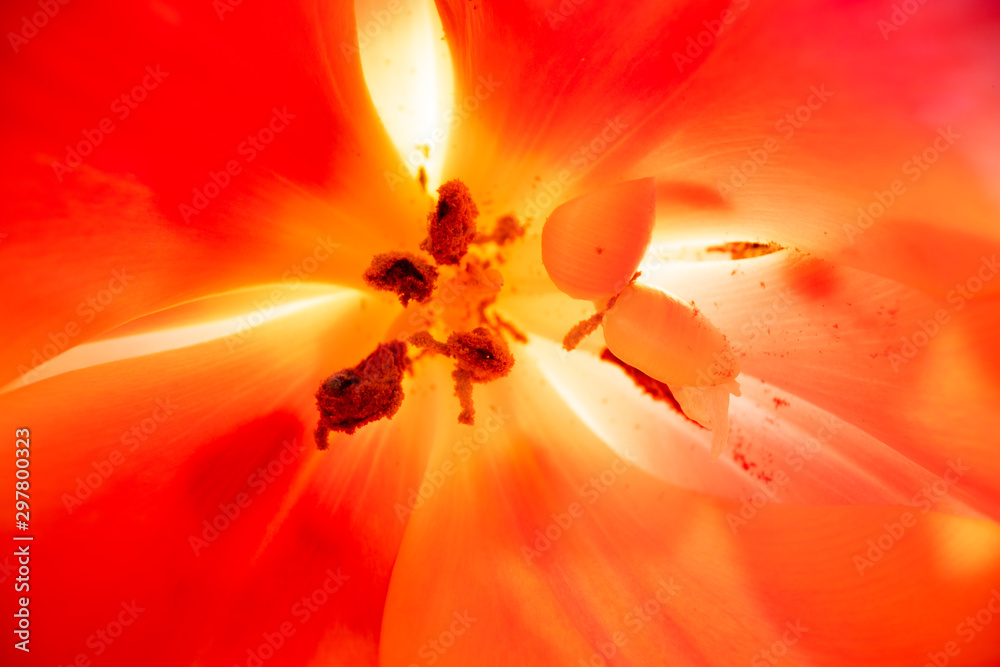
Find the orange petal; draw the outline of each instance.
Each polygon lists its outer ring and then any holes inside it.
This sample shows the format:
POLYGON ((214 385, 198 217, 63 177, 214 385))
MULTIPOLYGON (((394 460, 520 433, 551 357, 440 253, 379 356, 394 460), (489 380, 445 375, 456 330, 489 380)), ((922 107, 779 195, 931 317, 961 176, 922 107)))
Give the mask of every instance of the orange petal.
MULTIPOLYGON (((767 650, 805 664, 917 664, 954 641, 968 665, 996 659, 1000 626, 989 624, 968 643, 955 627, 991 602, 1000 568, 992 554, 1000 540, 1000 528, 992 522, 953 518, 896 507, 811 507, 763 506, 731 530, 730 515, 738 517, 741 505, 683 491, 649 477, 603 446, 524 363, 514 369, 524 384, 494 391, 491 399, 514 416, 513 426, 499 431, 451 476, 408 527, 391 581, 380 650, 381 665, 388 667, 432 660, 441 665, 553 665, 604 664, 602 653, 620 664, 672 663, 718 665, 748 664, 767 650), (869 539, 886 545, 859 574, 857 557, 868 558, 869 539), (900 537, 881 537, 899 524, 900 537)), ((453 458, 444 447, 432 457, 431 470, 453 458)))
POLYGON ((396 309, 357 293, 330 299, 250 329, 237 343, 221 338, 67 372, 0 396, 4 429, 31 429, 32 531, 38 547, 32 565, 49 576, 32 588, 33 652, 52 665, 74 660, 78 652, 96 657, 93 633, 116 621, 123 602, 144 610, 102 657, 112 664, 241 663, 287 621, 295 631, 281 650, 282 660, 301 664, 333 644, 373 665, 388 574, 403 528, 390 505, 420 480, 426 454, 420 443, 428 440, 420 385, 405 387, 412 398, 392 422, 381 423, 361 437, 336 439, 327 453, 317 454, 311 441, 315 407, 312 393, 326 375, 363 357, 393 317, 396 309), (300 600, 305 595, 317 604, 329 570, 349 577, 306 619, 300 600), (68 599, 86 600, 88 604, 66 605, 68 599), (113 577, 95 577, 94 572, 115 572, 113 577))

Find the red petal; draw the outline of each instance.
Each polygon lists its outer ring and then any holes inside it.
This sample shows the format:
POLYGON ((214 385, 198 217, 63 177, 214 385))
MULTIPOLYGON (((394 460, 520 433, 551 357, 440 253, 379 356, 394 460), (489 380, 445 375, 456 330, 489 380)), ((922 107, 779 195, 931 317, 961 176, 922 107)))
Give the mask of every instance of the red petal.
MULTIPOLYGON (((996 247, 999 237, 995 223, 1000 203, 995 156, 1000 142, 994 120, 1000 112, 1000 95, 996 88, 1000 19, 995 6, 974 2, 923 5, 899 27, 899 2, 846 2, 822 1, 791 3, 752 2, 689 81, 688 85, 591 176, 595 182, 653 175, 661 182, 680 182, 715 190, 727 206, 705 206, 699 215, 663 215, 661 234, 772 240, 804 250, 832 254, 852 244, 865 242, 871 226, 905 223, 907 237, 923 251, 955 261, 955 243, 938 244, 956 231, 973 244, 977 241, 996 247), (922 229, 938 232, 921 244, 922 229)), ((894 259, 885 270, 919 285, 917 260, 902 271, 894 259)), ((897 251, 878 245, 879 256, 897 251)), ((878 267, 873 251, 867 265, 878 267)))
MULTIPOLYGON (((51 349, 77 344, 136 317, 197 297, 263 282, 311 280, 357 284, 370 254, 419 239, 427 201, 410 182, 390 190, 382 168, 395 168, 394 153, 369 102, 357 58, 346 58, 340 45, 356 43, 353 13, 347 4, 320 10, 308 3, 241 5, 220 19, 212 3, 186 2, 178 4, 114 2, 96 9, 59 4, 59 12, 0 72, 11 103, 4 106, 3 141, 9 152, 0 173, 6 299, 0 317, 17 323, 3 341, 3 380, 45 361, 51 349), (75 170, 58 180, 51 162, 66 162, 67 145, 82 142, 105 117, 114 127, 75 170), (195 206, 194 189, 213 191, 221 192, 186 224, 180 206, 195 206), (114 101, 137 86, 147 97, 125 116, 114 101), (264 130, 275 138, 261 150, 248 148, 248 136, 264 130), (107 291, 116 271, 135 276, 124 290, 107 291), (224 173, 230 160, 240 169, 236 176, 224 173), (310 258, 319 245, 325 260, 310 258), (167 72, 154 78, 145 66, 167 72), (97 308, 86 300, 103 299, 97 308)), ((24 7, 8 6, 4 12, 4 25, 18 25, 24 7)))

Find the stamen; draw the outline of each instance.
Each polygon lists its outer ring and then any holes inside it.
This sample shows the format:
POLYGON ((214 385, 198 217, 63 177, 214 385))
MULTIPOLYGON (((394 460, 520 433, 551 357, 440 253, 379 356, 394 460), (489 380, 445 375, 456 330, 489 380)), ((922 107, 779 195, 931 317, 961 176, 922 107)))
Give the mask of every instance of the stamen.
POLYGON ((475 410, 472 395, 472 376, 468 371, 457 368, 451 373, 455 381, 455 387, 454 394, 459 400, 462 409, 458 417, 458 422, 467 425, 474 425, 475 410))
POLYGON ((574 325, 564 337, 562 344, 563 349, 570 351, 574 350, 583 340, 597 329, 603 321, 604 311, 599 311, 590 317, 574 325))
POLYGON ((317 406, 320 413, 320 419, 315 432, 317 447, 322 450, 328 447, 328 432, 334 431, 352 434, 358 427, 383 418, 391 419, 401 406, 404 396, 401 384, 404 372, 410 363, 405 342, 393 341, 379 346, 355 367, 342 370, 330 376, 316 393, 317 406))
POLYGON ((450 335, 448 341, 451 356, 456 359, 457 366, 470 372, 473 382, 489 382, 505 376, 509 373, 514 363, 514 358, 502 337, 496 335, 485 327, 478 327, 469 332, 457 332, 450 335))
POLYGON ((763 256, 769 254, 780 251, 784 248, 777 243, 773 242, 764 243, 752 242, 727 242, 706 248, 706 251, 713 252, 726 253, 734 260, 745 259, 763 256))
POLYGON ((456 360, 456 367, 452 374, 455 381, 455 394, 459 399, 462 410, 458 418, 459 423, 473 425, 475 411, 472 399, 472 384, 490 382, 508 375, 515 361, 513 356, 503 338, 484 327, 478 327, 469 332, 456 332, 449 336, 447 343, 441 343, 433 339, 426 330, 413 335, 408 339, 415 346, 451 357, 456 360))
MULTIPOLYGON (((574 325, 564 337, 562 345, 566 351, 573 351, 585 338, 591 334, 602 324, 605 313, 613 307, 618 297, 615 295, 609 299, 605 306, 601 308, 592 316, 574 325)), ((630 282, 634 282, 641 272, 636 272, 630 282)))
POLYGON ((496 323, 495 326, 498 331, 505 331, 516 341, 523 344, 528 342, 528 336, 512 323, 504 319, 498 314, 494 313, 493 317, 496 323))
POLYGON ((409 342, 415 346, 435 353, 442 354, 446 356, 450 356, 450 350, 449 346, 436 340, 426 331, 420 331, 409 337, 409 342))
MULTIPOLYGON (((416 359, 428 354, 442 354, 455 360, 453 377, 461 408, 459 423, 474 424, 473 384, 492 381, 507 376, 515 362, 503 334, 506 330, 517 341, 525 342, 528 338, 511 324, 496 316, 495 324, 487 310, 495 302, 503 284, 503 276, 481 252, 466 256, 471 242, 495 242, 499 247, 524 235, 525 230, 512 215, 500 219, 491 235, 477 237, 475 219, 479 213, 468 189, 461 181, 452 180, 438 188, 439 201, 428 217, 428 236, 419 246, 430 254, 438 266, 457 265, 443 270, 445 277, 438 285, 439 269, 412 253, 395 251, 376 255, 364 275, 365 282, 374 289, 395 292, 405 308, 411 299, 428 305, 409 313, 405 324, 399 320, 390 327, 387 338, 404 337, 403 330, 423 329, 409 336, 408 342, 421 350, 416 359), (435 327, 452 332, 445 343, 436 341, 426 328, 435 327)), ((326 448, 329 431, 354 432, 358 427, 384 417, 390 418, 399 410, 403 397, 401 382, 404 371, 412 371, 412 362, 407 356, 406 342, 401 340, 381 345, 357 366, 330 376, 316 394, 321 419, 315 433, 319 448, 326 448)))
POLYGON ((507 215, 498 219, 494 230, 489 234, 481 232, 477 235, 474 241, 475 244, 495 243, 499 246, 503 246, 516 240, 524 236, 526 232, 526 226, 522 226, 513 215, 507 215))
POLYGON ((457 264, 467 252, 469 243, 476 237, 476 228, 475 219, 479 214, 468 187, 456 179, 446 183, 438 188, 439 199, 436 209, 428 215, 428 236, 419 247, 432 255, 438 265, 457 264))
POLYGON ((403 252, 389 252, 373 256, 371 264, 363 276, 366 283, 376 290, 393 292, 397 294, 402 305, 406 307, 410 299, 423 303, 429 301, 435 288, 438 275, 437 269, 428 262, 411 253, 403 252))

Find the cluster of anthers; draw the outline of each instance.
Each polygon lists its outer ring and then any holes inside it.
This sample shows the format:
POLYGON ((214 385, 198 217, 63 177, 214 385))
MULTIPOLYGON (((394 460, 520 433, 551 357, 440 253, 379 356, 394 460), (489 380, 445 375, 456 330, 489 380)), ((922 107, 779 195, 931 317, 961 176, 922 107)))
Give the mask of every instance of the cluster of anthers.
POLYGON ((356 366, 338 371, 325 380, 315 395, 320 418, 315 433, 318 449, 326 449, 330 431, 352 434, 361 426, 384 418, 391 419, 402 405, 404 372, 412 372, 409 344, 422 351, 418 354, 440 354, 451 358, 455 365, 452 375, 460 405, 459 423, 473 425, 475 416, 472 394, 473 383, 487 383, 508 375, 515 360, 503 335, 525 342, 526 337, 512 325, 486 309, 496 300, 504 278, 487 257, 469 253, 470 245, 502 247, 524 235, 524 229, 512 215, 501 218, 490 234, 476 232, 478 210, 466 185, 455 179, 438 188, 439 201, 428 217, 428 235, 419 248, 432 257, 432 262, 412 252, 393 251, 376 255, 363 276, 366 283, 375 290, 394 292, 405 309, 412 301, 422 305, 434 301, 437 306, 413 310, 408 320, 416 332, 395 326, 389 333, 390 342, 382 343, 356 366), (434 338, 431 331, 450 332, 444 343, 434 338))
MULTIPOLYGON (((728 408, 731 395, 739 396, 739 362, 725 335, 693 304, 657 286, 639 282, 639 266, 651 242, 655 220, 656 186, 653 178, 625 182, 576 198, 557 207, 546 220, 541 235, 542 262, 552 283, 568 297, 593 302, 596 313, 570 329, 563 341, 564 348, 571 351, 600 326, 607 348, 600 357, 617 364, 645 391, 674 405, 691 420, 712 431, 711 456, 716 459, 724 450, 728 436, 728 408)), ((442 354, 454 360, 453 380, 461 408, 459 423, 474 423, 472 386, 506 376, 515 362, 504 336, 523 342, 527 339, 514 326, 486 310, 496 299, 504 280, 485 252, 469 253, 470 244, 495 244, 499 261, 499 248, 525 234, 514 217, 501 218, 490 235, 477 233, 475 219, 479 213, 465 185, 455 179, 438 188, 439 202, 429 216, 428 235, 420 247, 434 262, 408 252, 391 252, 377 255, 363 277, 373 289, 395 292, 405 308, 411 300, 423 305, 437 295, 451 294, 439 312, 414 313, 416 328, 390 330, 389 339, 358 365, 338 372, 326 380, 316 395, 321 418, 315 434, 319 448, 325 448, 329 431, 352 433, 361 425, 394 415, 404 399, 401 384, 404 372, 412 369, 407 344, 423 350, 420 354, 442 354)))

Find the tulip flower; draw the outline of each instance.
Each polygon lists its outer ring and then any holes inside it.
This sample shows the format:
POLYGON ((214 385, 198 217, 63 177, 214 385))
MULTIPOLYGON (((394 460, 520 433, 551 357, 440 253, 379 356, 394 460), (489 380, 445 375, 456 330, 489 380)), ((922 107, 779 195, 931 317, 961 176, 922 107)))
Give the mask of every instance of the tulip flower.
POLYGON ((1000 85, 1000 8, 987 2, 721 0, 614 3, 595 0, 405 0, 342 2, 21 0, 4 4, 2 217, 3 336, 0 392, 8 546, 0 553, 5 665, 427 665, 990 665, 1000 660, 1000 359, 993 335, 1000 322, 1000 85))

